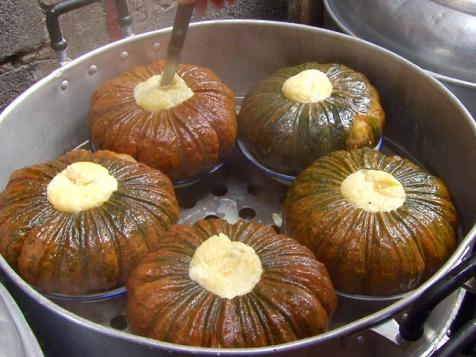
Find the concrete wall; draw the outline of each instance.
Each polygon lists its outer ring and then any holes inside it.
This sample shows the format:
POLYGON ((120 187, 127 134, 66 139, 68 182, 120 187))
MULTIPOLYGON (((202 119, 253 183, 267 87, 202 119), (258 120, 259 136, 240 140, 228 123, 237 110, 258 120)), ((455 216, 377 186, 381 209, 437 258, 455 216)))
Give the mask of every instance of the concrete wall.
MULTIPOLYGON (((57 67, 54 53, 49 46, 49 39, 44 21, 46 9, 58 0, 0 0, 0 111, 4 109, 7 105, 23 91, 57 67)), ((94 3, 60 17, 63 34, 68 43, 68 54, 73 58, 105 44, 114 39, 114 12, 110 12, 114 0, 103 0, 102 2, 94 3)), ((285 21, 287 18, 288 0, 235 0, 234 4, 228 6, 222 11, 218 11, 212 7, 202 19, 233 18, 243 18, 264 19, 285 21)), ((170 26, 173 22, 176 0, 127 0, 129 10, 134 19, 133 28, 135 34, 170 26)), ((193 21, 202 20, 194 16, 193 21)))

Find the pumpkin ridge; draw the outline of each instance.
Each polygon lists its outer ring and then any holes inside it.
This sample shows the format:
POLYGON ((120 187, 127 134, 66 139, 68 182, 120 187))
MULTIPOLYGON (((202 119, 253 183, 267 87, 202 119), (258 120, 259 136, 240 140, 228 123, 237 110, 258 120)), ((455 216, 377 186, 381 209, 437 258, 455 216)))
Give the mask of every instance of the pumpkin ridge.
MULTIPOLYGON (((270 107, 266 111, 262 112, 263 118, 261 120, 263 123, 261 130, 255 135, 259 137, 263 136, 268 129, 269 126, 272 126, 279 122, 280 118, 282 121, 282 115, 284 115, 289 111, 291 116, 294 112, 299 110, 300 104, 291 102, 287 102, 283 104, 278 108, 270 107), (279 117, 275 116, 279 115, 279 117)), ((259 120, 258 115, 253 115, 253 121, 259 120)), ((250 106, 255 106, 258 104, 250 103, 250 106)), ((262 123, 256 123, 257 125, 262 123)))
MULTIPOLYGON (((362 227, 362 223, 358 224, 362 216, 366 216, 368 213, 361 209, 358 209, 354 211, 351 210, 349 216, 346 217, 345 221, 348 221, 349 218, 351 222, 346 222, 345 228, 342 222, 343 220, 339 222, 343 230, 342 235, 342 239, 337 249, 332 258, 332 262, 328 262, 325 266, 330 266, 328 269, 332 272, 331 275, 332 276, 339 280, 335 285, 340 285, 340 277, 336 278, 340 275, 341 269, 338 264, 343 260, 347 258, 348 250, 349 249, 348 242, 352 240, 353 238, 352 234, 354 229, 361 232, 362 227)), ((363 279, 364 278, 360 277, 359 285, 362 285, 363 279)), ((360 274, 354 274, 354 279, 358 278, 360 274)), ((361 239, 358 240, 358 246, 361 247, 361 239)), ((355 268, 362 268, 362 262, 355 268)))
POLYGON ((248 245, 253 248, 261 259, 262 254, 267 250, 270 250, 274 248, 274 245, 279 245, 278 241, 272 240, 272 236, 275 234, 273 229, 267 226, 257 227, 253 225, 252 233, 245 239, 247 240, 240 239, 240 241, 248 245), (271 243, 268 242, 271 240, 271 243))
MULTIPOLYGON (((123 112, 114 117, 121 116, 117 121, 117 129, 111 128, 106 130, 117 132, 113 140, 111 140, 111 147, 117 148, 116 151, 126 153, 135 157, 140 140, 136 140, 131 134, 140 130, 139 132, 146 131, 146 121, 152 117, 152 113, 142 113, 137 110, 133 111, 129 111, 130 105, 128 103, 123 112), (123 138, 127 138, 124 143, 123 138)), ((110 126, 110 123, 106 126, 110 126)))
MULTIPOLYGON (((275 303, 279 305, 279 303, 288 305, 293 303, 285 298, 280 298, 283 296, 287 296, 291 292, 299 291, 301 294, 297 295, 302 299, 307 301, 309 305, 313 305, 315 311, 320 310, 321 313, 325 313, 327 318, 327 311, 323 307, 320 299, 310 292, 310 289, 301 289, 294 285, 287 285, 287 290, 284 294, 279 284, 277 284, 273 281, 269 280, 265 282, 275 291, 281 291, 281 294, 262 294, 258 288, 255 294, 261 297, 256 301, 266 301, 269 305, 269 300, 273 298, 279 299, 279 302, 275 303), (314 301, 314 305, 310 302, 310 301, 314 301)), ((290 326, 292 333, 297 339, 310 334, 308 332, 316 333, 316 331, 309 328, 307 319, 302 315, 296 316, 300 321, 292 322, 290 326)), ((323 326, 319 326, 319 331, 322 331, 323 326)), ((324 324, 327 325, 328 321, 324 324)), ((272 337, 273 343, 275 342, 272 337)))
MULTIPOLYGON (((416 202, 409 214, 413 216, 418 223, 419 226, 423 226, 422 220, 426 220, 430 224, 437 222, 448 228, 448 232, 452 232, 453 239, 449 243, 445 244, 445 241, 442 241, 439 234, 434 235, 432 231, 428 231, 430 235, 438 245, 443 244, 454 250, 455 240, 455 234, 452 224, 448 223, 450 217, 445 217, 445 221, 441 222, 441 217, 444 216, 441 212, 437 211, 437 214, 430 216, 426 213, 435 211, 433 206, 426 207, 430 209, 421 209, 417 206, 425 206, 420 204, 420 202, 416 202)), ((451 222, 456 225, 457 221, 451 222)))
MULTIPOLYGON (((95 269, 91 265, 86 263, 86 254, 89 258, 91 255, 91 251, 95 245, 93 242, 91 245, 90 236, 86 236, 85 239, 82 239, 83 244, 83 248, 82 248, 85 253, 83 259, 83 269, 85 270, 86 276, 87 285, 91 288, 90 279, 94 277, 96 273, 95 269)), ((79 214, 80 219, 86 221, 86 226, 89 227, 89 231, 96 231, 98 237, 103 237, 101 228, 98 225, 95 219, 93 214, 94 210, 87 210, 79 214)), ((119 260, 116 254, 115 259, 118 269, 118 274, 120 270, 119 265, 119 260)), ((112 242, 113 249, 114 247, 114 242, 112 242)))
POLYGON ((174 324, 172 323, 170 327, 166 336, 166 340, 172 341, 176 339, 174 337, 178 335, 180 338, 178 342, 188 344, 187 341, 180 341, 184 336, 184 332, 188 332, 188 337, 190 337, 191 327, 187 327, 196 319, 196 315, 190 313, 191 308, 193 311, 196 307, 195 304, 198 299, 198 304, 203 303, 207 296, 206 292, 202 289, 198 290, 199 289, 192 291, 188 290, 185 295, 185 298, 182 294, 183 299, 178 301, 177 302, 174 308, 175 313, 170 318, 171 321, 180 321, 184 323, 178 324, 174 324))
MULTIPOLYGON (((225 157, 232 151, 235 144, 238 132, 236 117, 236 112, 229 114, 225 113, 226 110, 220 106, 218 111, 218 108, 219 103, 217 98, 215 98, 217 108, 209 108, 210 113, 218 119, 214 120, 208 123, 215 132, 218 139, 219 146, 218 147, 218 158, 221 159, 225 157), (226 122, 228 117, 232 117, 233 119, 231 124, 226 122)), ((232 101, 230 98, 226 98, 228 101, 230 106, 234 106, 234 96, 232 101)))
MULTIPOLYGON (((46 238, 46 239, 42 245, 43 249, 42 254, 36 261, 37 261, 36 267, 33 271, 30 267, 28 270, 28 274, 32 274, 28 278, 29 281, 33 274, 33 279, 38 279, 42 273, 41 269, 38 268, 44 265, 44 260, 48 258, 45 247, 49 246, 51 243, 56 241, 57 232, 61 230, 61 223, 59 223, 56 228, 53 234, 46 238)), ((40 230, 43 226, 38 226, 36 227, 32 227, 27 233, 23 235, 23 242, 19 248, 20 248, 17 258, 19 260, 23 256, 23 252, 25 247, 25 243, 28 239, 32 230, 40 230)), ((56 222, 62 222, 64 218, 62 215, 58 214, 50 220, 56 222)), ((57 285, 57 272, 55 268, 53 271, 54 280, 54 284, 57 285)), ((23 268, 22 264, 19 262, 17 262, 20 272, 23 268)), ((55 260, 56 261, 58 257, 56 255, 55 260)))
MULTIPOLYGON (((26 201, 30 204, 25 205, 19 212, 9 212, 5 214, 4 218, 1 222, 2 226, 5 222, 12 221, 7 224, 10 225, 16 225, 20 226, 22 231, 26 231, 27 232, 19 235, 22 242, 26 233, 30 230, 35 226, 35 222, 38 222, 39 219, 46 214, 51 210, 45 213, 45 210, 36 209, 37 206, 40 207, 42 203, 38 201, 41 201, 43 195, 38 195, 38 199, 33 200, 32 198, 33 203, 30 202, 30 200, 26 201), (34 212, 34 216, 29 216, 28 213, 32 213, 30 212, 34 212)), ((17 243, 17 240, 8 240, 6 234, 4 235, 0 235, 0 241, 3 237, 7 243, 7 245, 3 251, 4 252, 9 250, 10 243, 17 243)), ((8 205, 0 206, 0 213, 4 210, 8 210, 8 205)), ((7 227, 7 231, 11 231, 11 229, 7 227)), ((14 264, 17 265, 16 258, 14 264)), ((17 252, 16 257, 19 253, 17 252)))
POLYGON ((266 345, 270 345, 274 344, 274 340, 272 335, 270 329, 266 328, 271 325, 264 313, 263 315, 263 310, 262 306, 259 301, 259 298, 255 298, 258 296, 254 291, 249 294, 245 295, 248 297, 248 301, 252 307, 251 311, 255 313, 257 320, 255 320, 255 328, 258 327, 263 331, 263 335, 266 345))
MULTIPOLYGON (((319 228, 319 232, 325 231, 329 231, 329 236, 334 236, 339 228, 343 217, 348 217, 352 213, 352 209, 351 205, 346 203, 346 204, 342 209, 342 217, 340 217, 337 215, 332 214, 332 212, 321 212, 318 207, 318 203, 314 207, 310 207, 306 209, 304 213, 306 217, 310 217, 315 212, 319 212, 319 215, 329 223, 319 228), (308 215, 305 214, 309 211, 308 215), (326 217, 332 217, 329 219, 326 217)), ((313 242, 312 248, 310 242, 305 242, 301 240, 302 242, 316 253, 317 256, 320 256, 322 249, 329 246, 332 242, 321 239, 318 239, 313 242), (326 245, 323 247, 321 246, 326 245)), ((302 237, 301 234, 297 233, 297 237, 302 237)), ((298 227, 298 232, 302 231, 298 227)))
MULTIPOLYGON (((281 105, 277 108, 273 107, 261 107, 256 104, 257 100, 253 100, 247 103, 245 98, 242 106, 252 107, 254 111, 256 107, 262 111, 255 113, 249 113, 248 115, 252 117, 256 125, 263 125, 260 131, 255 133, 254 137, 249 139, 254 140, 265 134, 264 132, 269 125, 274 125, 277 120, 276 116, 279 115, 280 117, 286 112, 290 110, 295 104, 290 102, 288 103, 281 99, 276 99, 275 101, 285 103, 278 103, 281 105)), ((250 122, 250 130, 247 129, 249 125, 243 125, 239 127, 241 131, 242 126, 248 131, 254 132, 254 127, 250 122)), ((250 133, 244 137, 248 137, 250 133)))
MULTIPOLYGON (((72 242, 74 237, 74 231, 72 228, 73 224, 73 220, 74 214, 69 214, 65 215, 61 215, 63 223, 59 225, 61 233, 59 236, 60 240, 59 242, 58 253, 55 257, 54 268, 54 282, 55 286, 63 286, 60 282, 61 275, 60 270, 62 264, 65 260, 65 250, 66 242, 72 242)), ((72 258, 69 255, 68 258, 72 258)))
MULTIPOLYGON (((178 147, 180 152, 181 161, 184 160, 190 164, 190 158, 188 154, 182 149, 185 147, 192 146, 196 148, 196 153, 200 155, 200 162, 207 162, 211 160, 206 154, 207 150, 204 144, 197 135, 192 128, 191 128, 178 116, 174 114, 174 119, 175 127, 182 134, 186 134, 189 139, 190 137, 190 142, 187 142, 184 135, 177 136, 181 143, 178 147)), ((188 171, 188 166, 190 165, 185 165, 183 170, 188 171)), ((213 149, 210 148, 210 153, 213 154, 213 149)), ((218 140, 215 136, 216 141, 218 147, 218 140)), ((211 159, 216 161, 216 156, 211 159)), ((193 173, 194 176, 197 173, 193 173)), ((194 161, 197 159, 195 157, 194 161)))
MULTIPOLYGON (((140 233, 139 238, 146 245, 149 252, 153 250, 154 246, 151 246, 152 243, 146 238, 147 233, 148 235, 148 230, 144 230, 143 226, 136 216, 131 214, 127 215, 127 213, 125 213, 131 221, 133 221, 135 226, 140 233)), ((146 225, 148 224, 147 222, 146 225)))
MULTIPOLYGON (((104 136, 104 138, 100 143, 95 141, 96 146, 100 146, 105 143, 110 143, 109 145, 113 151, 122 152, 120 145, 120 140, 118 140, 120 132, 119 128, 131 121, 135 119, 136 115, 133 115, 136 113, 131 113, 125 109, 121 110, 122 108, 119 107, 114 109, 111 113, 105 114, 108 116, 102 121, 107 122, 108 129, 104 136)), ((102 125, 106 126, 105 124, 102 125)))
POLYGON ((392 251, 396 252, 398 261, 393 263, 398 265, 399 269, 392 269, 395 275, 393 280, 396 282, 398 287, 401 288, 403 282, 407 282, 404 288, 405 292, 420 282, 425 266, 425 264, 423 260, 424 256, 421 251, 417 240, 415 240, 412 233, 415 230, 406 230, 406 226, 401 224, 400 218, 397 213, 398 210, 394 210, 387 215, 386 218, 388 222, 385 227, 391 227, 392 230, 397 230, 399 234, 393 234, 387 229, 387 235, 388 239, 385 242, 393 247, 392 251), (413 242, 417 248, 418 254, 411 250, 411 255, 407 254, 410 249, 408 245, 409 242, 413 242), (411 281, 408 281, 407 276, 412 275, 412 272, 407 269, 403 269, 409 265, 411 265, 413 271, 417 270, 411 281), (406 263, 410 261, 415 264, 406 263), (421 268, 417 267, 422 264, 421 268))
POLYGON ((131 155, 135 154, 130 150, 130 144, 131 140, 130 133, 132 132, 132 128, 145 118, 144 114, 135 110, 130 112, 130 104, 127 103, 122 104, 123 108, 115 108, 113 113, 110 114, 109 127, 108 133, 105 137, 110 139, 111 147, 118 149, 113 151, 123 152, 131 155), (127 138, 128 145, 124 146, 121 138, 127 138), (115 133, 114 137, 110 137, 112 133, 115 133))
MULTIPOLYGON (((430 234, 431 233, 428 229, 426 225, 421 222, 416 216, 410 213, 404 216, 400 210, 396 210, 392 212, 395 217, 396 221, 400 222, 403 227, 405 227, 407 232, 413 232, 423 230, 430 234), (404 218, 405 218, 412 222, 406 222, 404 218)), ((426 262, 427 257, 423 248, 420 241, 415 234, 408 234, 408 239, 412 239, 417 247, 423 262, 423 269, 422 273, 427 269, 426 262)))
POLYGON ((278 269, 283 266, 284 262, 276 262, 271 260, 273 255, 281 258, 285 258, 286 265, 293 265, 297 262, 298 265, 307 265, 303 263, 312 262, 315 258, 314 254, 309 254, 310 250, 304 246, 298 245, 298 240, 290 239, 283 235, 279 235, 281 242, 278 240, 274 240, 268 245, 268 249, 261 250, 258 254, 263 263, 263 268, 266 268, 265 272, 278 269), (287 247, 284 247, 283 244, 287 244, 287 247))
MULTIPOLYGON (((442 197, 433 193, 420 192, 416 193, 411 191, 407 195, 409 201, 411 201, 414 205, 421 206, 423 209, 418 208, 419 212, 420 210, 422 214, 427 210, 432 210, 433 216, 438 215, 438 216, 449 215, 445 213, 443 209, 448 205, 449 201, 442 197), (427 198, 422 196, 430 196, 427 198)), ((414 209, 417 210, 416 206, 414 209)))
MULTIPOLYGON (((199 221, 193 224, 192 227, 196 229, 196 232, 192 232, 190 229, 190 233, 191 233, 199 237, 201 241, 200 243, 204 242, 206 240, 210 237, 214 235, 218 235, 220 232, 220 227, 215 227, 215 225, 213 224, 216 219, 208 219, 210 220, 199 221)), ((231 235, 226 234, 230 237, 231 239, 231 235)), ((197 247, 194 248, 198 248, 198 245, 197 247)))
MULTIPOLYGON (((59 214, 58 219, 60 223, 58 223, 57 228, 51 237, 52 239, 47 241, 49 242, 53 241, 56 247, 55 251, 59 252, 54 257, 53 271, 54 283, 58 287, 59 271, 60 264, 58 264, 59 260, 63 258, 64 247, 64 243, 68 237, 60 233, 65 232, 71 232, 70 228, 71 224, 70 215, 66 214, 59 214)), ((47 246, 47 244, 44 245, 47 246)))
MULTIPOLYGON (((203 290, 200 294, 204 295, 203 296, 202 304, 197 308, 201 316, 201 320, 200 318, 201 323, 198 329, 199 331, 203 330, 207 326, 207 322, 209 318, 210 310, 209 310, 211 305, 210 302, 213 298, 213 294, 210 293, 204 289, 203 290)), ((206 344, 207 334, 203 334, 201 337, 200 343, 201 345, 206 344)), ((190 330, 196 330, 195 326, 191 326, 190 330)))
MULTIPOLYGON (((108 221, 113 224, 113 229, 117 231, 121 237, 123 232, 117 230, 114 222, 108 211, 104 210, 104 206, 101 206, 96 209, 102 212, 102 214, 92 216, 92 220, 97 228, 101 234, 97 236, 102 238, 101 239, 111 242, 113 247, 114 247, 117 265, 117 272, 119 281, 123 283, 122 278, 124 274, 125 270, 124 262, 122 258, 122 250, 117 238, 113 234, 113 233, 107 223, 108 221)), ((103 263, 103 261, 100 262, 103 263)))
POLYGON ((376 168, 384 171, 394 176, 397 180, 403 184, 403 180, 409 176, 416 173, 414 171, 405 166, 405 162, 402 160, 395 160, 395 156, 393 160, 387 157, 383 157, 376 165, 376 168))
MULTIPOLYGON (((399 254, 399 250, 397 248, 397 242, 394 235, 391 233, 389 228, 391 227, 392 230, 395 229, 395 217, 390 214, 384 217, 386 222, 384 226, 385 232, 387 233, 383 236, 387 238, 384 243, 390 245, 393 252, 397 252, 398 262, 393 262, 393 264, 401 265, 401 254, 399 254)), ((403 273, 401 269, 395 269, 395 275, 393 278, 393 280, 400 283, 402 280, 402 275, 403 273)), ((397 225, 397 229, 401 232, 399 233, 405 235, 406 232, 402 230, 403 229, 397 225)), ((378 239, 378 247, 380 248, 382 241, 378 239)), ((404 241, 405 238, 398 239, 404 241)), ((380 276, 381 271, 377 272, 380 276)))
POLYGON ((253 241, 252 237, 256 234, 255 226, 251 222, 245 221, 240 220, 233 225, 225 226, 225 234, 228 235, 231 240, 239 242, 246 244, 250 246, 253 241))
MULTIPOLYGON (((146 331, 151 329, 154 337, 162 339, 168 342, 170 338, 169 335, 171 328, 170 328, 174 321, 175 320, 169 316, 175 311, 176 313, 183 301, 179 299, 183 296, 183 291, 185 291, 184 287, 179 285, 175 285, 172 281, 165 285, 163 285, 162 279, 152 282, 146 284, 148 285, 143 285, 141 290, 145 290, 145 288, 151 284, 159 285, 158 291, 162 291, 172 289, 177 291, 177 293, 168 297, 170 298, 158 309, 154 313, 146 329, 143 329, 146 331), (161 330, 166 332, 164 333, 156 335, 155 331, 158 329, 153 327, 157 327, 160 323, 161 327, 165 323, 169 327, 161 330)), ((187 289, 195 290, 198 288, 193 285, 187 289)), ((187 283, 190 285, 190 282, 187 283)))
MULTIPOLYGON (((137 116, 136 120, 132 120, 133 122, 133 126, 129 129, 133 133, 146 133, 147 131, 148 123, 153 121, 147 116, 137 116)), ((141 144, 141 141, 143 141, 144 137, 140 135, 137 135, 136 139, 129 138, 129 140, 134 140, 134 149, 135 149, 133 153, 131 153, 131 156, 136 157, 138 157, 138 149, 141 144)))
POLYGON ((272 300, 273 296, 267 296, 267 294, 260 294, 259 289, 254 293, 256 294, 269 305, 273 307, 282 316, 293 336, 287 341, 291 340, 295 340, 300 338, 299 333, 296 332, 299 331, 299 327, 289 314, 289 311, 288 311, 279 304, 272 300))
MULTIPOLYGON (((128 199, 128 205, 130 210, 137 207, 149 213, 155 220, 159 222, 161 226, 165 227, 173 221, 175 217, 172 217, 170 212, 165 208, 161 206, 154 206, 150 203, 141 199, 131 195, 124 192, 120 192, 116 191, 117 195, 128 199), (143 201, 144 205, 141 204, 137 201, 143 201), (167 221, 165 217, 169 218, 167 221), (151 206, 154 208, 149 207, 151 206)), ((118 204, 121 202, 115 199, 111 198, 110 201, 118 204)))
POLYGON ((370 288, 369 280, 364 277, 372 276, 373 272, 372 266, 373 244, 374 246, 373 239, 379 236, 376 232, 377 228, 375 222, 378 215, 374 214, 367 214, 365 217, 366 222, 363 223, 366 228, 366 233, 364 236, 366 241, 365 245, 366 247, 364 257, 364 263, 363 261, 365 271, 364 272, 364 276, 362 285, 363 285, 365 290, 369 290, 370 288))
POLYGON ((74 217, 75 219, 74 225, 77 227, 80 244, 78 245, 79 249, 79 258, 81 270, 83 275, 88 277, 87 280, 87 285, 89 291, 92 287, 89 281, 90 272, 89 271, 86 257, 87 251, 87 242, 88 238, 86 234, 87 230, 86 228, 88 224, 84 222, 90 222, 90 210, 84 212, 84 214, 79 214, 74 217))
MULTIPOLYGON (((265 271, 262 276, 263 282, 269 283, 268 282, 273 284, 282 282, 283 284, 291 287, 296 289, 298 288, 307 292, 307 293, 311 293, 311 289, 302 282, 289 279, 279 275, 280 272, 276 271, 265 271)), ((308 280, 306 281, 310 284, 313 284, 308 280)), ((277 270, 279 269, 274 269, 277 270)))
MULTIPOLYGON (((195 244, 195 242, 188 241, 186 246, 186 250, 181 246, 175 243, 168 242, 165 245, 163 241, 162 240, 159 244, 158 249, 163 249, 175 254, 180 254, 180 256, 187 257, 188 257, 191 262, 191 260, 195 251, 198 247, 201 244, 195 244)), ((200 236, 196 235, 200 241, 200 243, 206 240, 206 238, 198 237, 200 236)))
MULTIPOLYGON (((239 311, 240 329, 242 332, 247 331, 250 333, 244 334, 244 340, 248 346, 255 346, 256 342, 254 338, 257 336, 263 339, 264 334, 263 331, 263 326, 260 324, 259 319, 254 310, 251 303, 251 299, 253 299, 253 292, 240 297, 239 311)), ((265 343, 265 341, 262 342, 265 343)))
MULTIPOLYGON (((56 236, 59 231, 61 231, 61 228, 64 223, 64 221, 63 216, 59 215, 56 218, 62 223, 59 223, 55 231, 55 233, 50 236, 42 246, 44 247, 48 246, 45 243, 48 243, 52 241, 56 242, 56 236)), ((38 261, 37 266, 35 270, 34 277, 34 279, 38 279, 40 276, 40 269, 37 267, 42 266, 45 260, 48 256, 49 255, 45 254, 45 250, 43 250, 42 253, 41 257, 38 261)), ((56 264, 53 273, 54 285, 57 286, 58 284, 57 278, 58 274, 57 269, 58 271, 58 267, 56 264)), ((28 238, 30 232, 28 232, 25 237, 26 238, 24 242, 29 239, 28 238)), ((54 259, 55 259, 55 263, 56 262, 58 258, 57 254, 54 259)), ((22 247, 21 251, 23 251, 24 244, 22 244, 21 249, 22 247)), ((20 264, 19 266, 21 270, 23 268, 20 264)), ((17 256, 20 257, 20 255, 17 256)))
POLYGON ((269 331, 269 335, 268 340, 273 344, 279 343, 279 341, 287 341, 294 340, 298 339, 298 333, 295 332, 300 330, 296 329, 296 325, 290 323, 286 315, 283 315, 280 310, 276 308, 272 303, 271 305, 267 296, 266 298, 266 294, 259 294, 260 289, 259 288, 253 293, 261 298, 255 299, 256 303, 260 306, 260 311, 263 311, 266 318, 268 322, 266 326, 267 326, 269 331), (287 334, 285 333, 286 327, 283 332, 282 324, 285 323, 289 333, 287 334), (278 338, 276 340, 275 333, 271 332, 274 330, 279 332, 278 338), (276 323, 275 319, 275 315, 279 315, 281 318, 276 323), (274 326, 276 328, 269 328, 270 325, 274 326))
MULTIPOLYGON (((306 104, 301 103, 297 103, 292 106, 296 109, 294 110, 290 110, 290 118, 292 126, 290 130, 290 135, 289 139, 290 139, 292 140, 290 141, 295 143, 296 138, 301 138, 302 133, 301 133, 299 129, 301 128, 303 119, 301 119, 301 116, 307 106, 306 104)), ((290 152, 294 152, 296 148, 292 144, 290 152)), ((309 121, 307 121, 307 127, 309 127, 309 121)), ((277 122, 281 121, 278 118, 277 122)))
POLYGON ((206 324, 210 326, 208 333, 205 333, 204 336, 206 343, 211 346, 213 345, 212 341, 214 341, 218 338, 214 335, 213 331, 217 331, 217 327, 218 323, 217 320, 219 316, 219 311, 221 311, 221 307, 222 303, 220 299, 215 295, 209 292, 210 298, 213 301, 209 305, 206 312, 206 320, 208 323, 206 324))
POLYGON ((246 320, 243 315, 245 315, 243 311, 247 312, 243 301, 248 298, 245 296, 238 296, 234 298, 235 305, 234 303, 234 313, 237 318, 238 328, 237 328, 239 335, 236 340, 238 340, 236 347, 246 346, 248 342, 246 336, 245 331, 247 331, 247 324, 246 320))
MULTIPOLYGON (((217 147, 216 158, 213 159, 218 158, 218 154, 220 150, 220 138, 217 132, 211 123, 206 120, 207 117, 203 115, 203 113, 192 106, 187 104, 187 102, 182 104, 187 107, 196 114, 196 120, 198 121, 202 118, 202 125, 207 128, 214 133, 217 140, 217 147)), ((195 146, 199 146, 203 157, 207 157, 206 154, 207 150, 204 145, 202 140, 197 137, 196 133, 187 126, 187 123, 183 122, 179 117, 180 122, 190 134, 193 139, 195 146)), ((209 110, 212 111, 214 110, 209 110)))
MULTIPOLYGON (((167 220, 171 221, 177 217, 178 213, 174 211, 170 212, 169 208, 173 208, 166 203, 160 205, 156 204, 154 199, 154 201, 145 196, 134 195, 133 193, 137 193, 137 189, 133 188, 127 188, 132 193, 121 192, 117 192, 117 196, 119 196, 127 201, 127 206, 134 208, 134 209, 139 208, 147 211, 150 215, 152 217, 163 225, 166 218, 165 217, 170 218, 167 220)), ((157 191, 156 192, 152 191, 154 198, 173 199, 172 195, 163 192, 157 191)), ((113 197, 110 201, 112 203, 120 204, 125 207, 119 200, 113 197)), ((171 222, 165 222, 166 224, 171 222)))

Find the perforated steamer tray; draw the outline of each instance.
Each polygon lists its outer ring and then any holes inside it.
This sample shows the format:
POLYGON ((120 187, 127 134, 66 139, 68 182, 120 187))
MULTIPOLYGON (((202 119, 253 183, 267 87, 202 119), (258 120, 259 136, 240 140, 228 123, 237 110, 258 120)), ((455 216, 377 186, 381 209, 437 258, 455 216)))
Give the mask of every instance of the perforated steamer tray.
MULTIPOLYGON (((263 224, 271 225, 278 233, 286 234, 283 223, 282 206, 289 186, 277 182, 259 171, 243 158, 240 151, 236 149, 221 169, 206 177, 199 182, 189 186, 175 189, 176 195, 181 209, 179 223, 190 224, 202 219, 221 218, 233 223, 240 219, 251 220, 263 224)), ((123 293, 100 301, 78 302, 48 297, 59 305, 76 314, 87 319, 108 327, 128 331, 126 313, 127 295, 123 293)), ((361 296, 338 293, 339 297, 337 310, 331 320, 330 329, 336 328, 375 312, 390 304, 404 295, 385 297, 361 296)), ((385 144, 381 151, 390 155, 395 154, 409 159, 420 164, 400 147, 385 138, 385 144)), ((88 149, 90 145, 86 142, 78 148, 88 149)))

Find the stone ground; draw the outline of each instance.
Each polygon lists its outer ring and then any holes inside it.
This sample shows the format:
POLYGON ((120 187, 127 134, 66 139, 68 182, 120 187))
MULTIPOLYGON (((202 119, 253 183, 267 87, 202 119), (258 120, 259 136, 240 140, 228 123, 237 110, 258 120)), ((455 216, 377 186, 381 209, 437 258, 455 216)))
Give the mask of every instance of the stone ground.
MULTIPOLYGON (((59 0, 1 0, 0 8, 0 112, 15 98, 34 83, 49 73, 58 66, 54 53, 49 46, 49 38, 45 23, 45 14, 48 8, 59 0)), ((60 16, 60 22, 64 37, 68 42, 68 53, 70 57, 74 58, 93 49, 106 44, 115 38, 113 15, 113 0, 103 0, 60 16)), ((222 12, 212 8, 203 19, 232 18, 246 18, 285 21, 288 17, 288 0, 236 0, 234 4, 227 6, 222 12)), ((173 22, 176 0, 127 0, 129 10, 134 20, 132 25, 134 33, 140 33, 170 26, 173 22)), ((194 15, 193 21, 201 20, 194 15)))

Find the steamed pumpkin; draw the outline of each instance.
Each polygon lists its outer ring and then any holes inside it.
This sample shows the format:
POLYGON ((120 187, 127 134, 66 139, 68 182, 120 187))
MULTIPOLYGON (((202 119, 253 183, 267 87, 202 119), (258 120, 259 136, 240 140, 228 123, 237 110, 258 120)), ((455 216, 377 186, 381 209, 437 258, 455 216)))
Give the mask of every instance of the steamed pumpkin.
POLYGON ((326 331, 330 318, 336 307, 336 295, 325 267, 316 260, 312 252, 294 240, 276 233, 271 227, 245 221, 229 224, 225 220, 213 219, 199 221, 193 225, 174 225, 161 240, 156 250, 144 258, 132 274, 128 282, 127 319, 132 332, 159 340, 180 344, 207 347, 238 348, 255 347, 279 344, 315 335, 326 331))
POLYGON ((185 64, 179 64, 172 84, 162 88, 160 84, 162 71, 165 67, 165 61, 159 61, 147 66, 136 67, 101 85, 93 95, 88 119, 91 141, 97 149, 104 149, 131 155, 137 160, 162 171, 174 182, 192 178, 205 172, 224 159, 233 150, 236 139, 237 129, 234 92, 225 84, 208 68, 185 64))
POLYGON ((385 116, 379 100, 378 92, 364 75, 342 64, 321 64, 313 62, 281 69, 265 79, 255 84, 245 98, 238 117, 239 127, 239 138, 259 162, 265 166, 282 174, 297 175, 312 162, 316 159, 334 150, 359 148, 364 146, 375 147, 381 138, 385 116))
POLYGON ((372 295, 390 295, 404 292, 416 287, 437 271, 452 253, 456 247, 457 214, 447 189, 442 181, 410 161, 396 156, 387 156, 371 149, 360 149, 349 151, 337 151, 317 160, 297 177, 286 197, 284 207, 286 229, 289 234, 314 252, 317 258, 325 264, 337 290, 349 293, 372 295))
POLYGON ((5 189, 0 195, 0 252, 10 265, 28 282, 43 291, 74 295, 98 292, 124 285, 130 273, 144 255, 156 248, 161 236, 168 227, 177 222, 179 210, 171 182, 163 173, 136 162, 132 158, 106 151, 93 153, 79 149, 52 161, 17 170, 12 175, 5 189))

